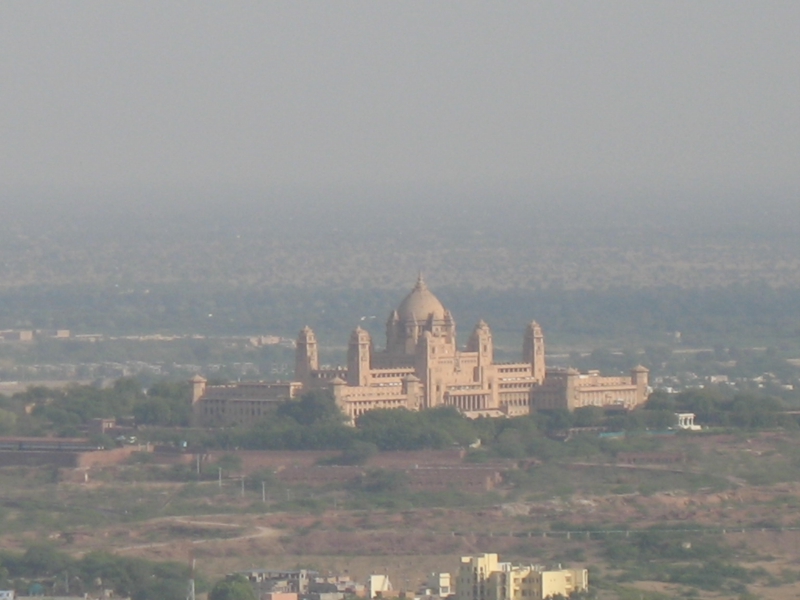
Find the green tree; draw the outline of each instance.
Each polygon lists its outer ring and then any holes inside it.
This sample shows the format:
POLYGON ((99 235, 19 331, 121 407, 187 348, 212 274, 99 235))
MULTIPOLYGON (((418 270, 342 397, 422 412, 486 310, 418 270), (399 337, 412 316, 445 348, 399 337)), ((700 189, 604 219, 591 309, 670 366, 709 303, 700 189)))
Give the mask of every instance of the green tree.
POLYGON ((644 420, 646 427, 650 429, 665 430, 676 426, 677 422, 677 417, 675 413, 669 410, 638 410, 637 413, 641 414, 644 420))
POLYGON ((49 576, 63 571, 71 564, 71 560, 67 555, 60 552, 51 546, 47 545, 36 545, 30 547, 22 556, 20 562, 21 574, 32 577, 49 576))
POLYGON ((571 412, 563 408, 554 410, 542 411, 545 418, 543 424, 546 431, 558 431, 567 429, 571 427, 573 423, 573 416, 571 412))
POLYGON ((575 427, 595 427, 601 425, 605 417, 603 409, 599 407, 590 406, 576 408, 573 414, 573 423, 575 427))
POLYGON ((188 400, 191 393, 189 384, 185 382, 159 382, 150 387, 147 392, 147 397, 136 401, 133 411, 137 423, 167 426, 188 426, 191 415, 191 408, 188 400))
POLYGON ((366 412, 357 419, 357 427, 362 440, 376 444, 382 450, 411 450, 423 447, 419 439, 420 434, 419 415, 405 409, 379 409, 366 412))
POLYGON ((342 451, 341 455, 330 460, 328 464, 349 465, 362 465, 367 463, 369 459, 378 453, 379 449, 374 443, 357 440, 353 440, 349 446, 342 451))
POLYGON ((289 400, 281 404, 277 410, 278 416, 290 418, 302 425, 310 425, 320 422, 343 422, 345 417, 336 405, 332 393, 328 390, 313 390, 302 395, 299 400, 289 400))
POLYGON ((150 580, 132 594, 132 600, 186 600, 187 584, 185 580, 150 580))
POLYGON ((375 469, 367 472, 359 481, 359 487, 364 491, 372 493, 388 493, 397 492, 403 489, 407 482, 407 475, 402 471, 386 469, 375 469))
POLYGON ((170 407, 165 401, 155 398, 149 398, 136 403, 133 409, 133 414, 137 424, 146 425, 159 425, 166 426, 173 425, 170 407))
POLYGON ((208 596, 208 600, 256 600, 256 596, 250 583, 246 578, 240 575, 235 575, 220 581, 215 584, 208 596))
POLYGON ((8 434, 13 432, 16 424, 17 418, 16 414, 8 410, 0 408, 0 434, 8 434))
POLYGON ((99 551, 87 554, 82 560, 80 565, 83 572, 85 581, 94 581, 98 580, 102 582, 103 587, 109 588, 126 595, 132 592, 136 583, 136 579, 146 580, 149 574, 148 570, 143 568, 144 561, 131 562, 126 563, 123 559, 106 552, 99 551))
POLYGON ((373 443, 383 450, 399 450, 438 449, 454 445, 465 446, 479 438, 478 429, 473 423, 450 407, 446 407, 414 412, 403 409, 382 409, 370 411, 360 416, 357 421, 358 436, 361 440, 373 443))
POLYGON ((235 454, 224 454, 219 458, 217 462, 217 466, 223 469, 223 471, 229 472, 236 471, 240 471, 242 466, 242 461, 241 457, 235 454))
POLYGON ((494 447, 499 455, 508 458, 520 458, 525 456, 526 452, 526 446, 520 432, 512 428, 508 428, 501 433, 498 437, 494 447))
POLYGON ((648 398, 647 402, 645 404, 645 408, 649 410, 667 410, 673 412, 677 411, 677 404, 674 396, 662 390, 655 390, 648 398))

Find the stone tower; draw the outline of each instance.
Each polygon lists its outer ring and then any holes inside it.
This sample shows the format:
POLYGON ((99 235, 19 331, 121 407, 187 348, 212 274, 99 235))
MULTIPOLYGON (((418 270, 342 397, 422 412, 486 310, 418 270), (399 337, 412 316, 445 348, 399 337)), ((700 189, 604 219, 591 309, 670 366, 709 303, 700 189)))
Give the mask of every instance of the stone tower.
POLYGON ((468 341, 467 348, 467 352, 476 352, 478 355, 478 365, 475 370, 474 379, 477 382, 483 380, 484 376, 485 368, 493 363, 493 346, 491 330, 485 321, 481 320, 476 325, 468 341))
POLYGON ((638 365, 631 370, 631 381, 636 387, 636 405, 643 403, 647 399, 649 382, 649 370, 645 367, 641 365, 638 365))
POLYGON ((295 361, 295 380, 300 382, 304 385, 308 385, 311 378, 311 372, 319 369, 318 350, 316 338, 314 332, 307 326, 300 331, 296 344, 295 361))
POLYGON ((532 321, 525 330, 523 346, 523 361, 531 365, 531 375, 540 383, 544 382, 546 369, 545 362, 545 358, 544 337, 540 326, 536 321, 532 321))
POLYGON ((348 368, 347 375, 347 384, 351 386, 365 386, 370 384, 371 378, 371 338, 368 332, 360 327, 357 327, 351 335, 348 346, 347 361, 348 368))
POLYGON ((190 384, 192 389, 192 393, 191 402, 193 406, 205 393, 207 384, 207 380, 198 374, 197 374, 190 379, 190 384))

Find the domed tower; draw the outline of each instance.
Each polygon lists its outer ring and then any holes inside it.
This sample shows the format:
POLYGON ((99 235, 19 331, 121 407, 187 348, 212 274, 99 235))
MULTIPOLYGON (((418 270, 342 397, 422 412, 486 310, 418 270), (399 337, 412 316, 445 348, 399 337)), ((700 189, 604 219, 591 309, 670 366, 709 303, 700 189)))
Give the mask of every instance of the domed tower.
POLYGON ((420 274, 414 288, 391 314, 387 322, 387 353, 394 355, 414 355, 418 342, 425 331, 430 332, 433 337, 443 338, 455 347, 455 323, 450 312, 445 308, 439 300, 429 289, 420 274))

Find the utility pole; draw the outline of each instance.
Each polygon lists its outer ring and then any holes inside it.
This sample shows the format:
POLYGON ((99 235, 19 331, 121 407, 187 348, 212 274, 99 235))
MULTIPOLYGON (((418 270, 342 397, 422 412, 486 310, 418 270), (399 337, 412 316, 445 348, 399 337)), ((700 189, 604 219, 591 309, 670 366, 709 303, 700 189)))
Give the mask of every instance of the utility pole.
POLYGON ((262 494, 262 503, 266 503, 265 483, 265 481, 263 481, 261 482, 262 494))
POLYGON ((195 600, 195 582, 194 578, 195 566, 195 559, 192 551, 190 549, 189 554, 190 577, 188 585, 186 600, 195 600))
POLYGON ((218 467, 218 485, 220 489, 222 486, 222 468, 220 467, 218 467))
POLYGON ((245 478, 243 475, 241 478, 241 496, 244 497, 245 491, 245 478))
POLYGON ((196 472, 199 479, 200 471, 200 456, 199 452, 196 456, 196 472))

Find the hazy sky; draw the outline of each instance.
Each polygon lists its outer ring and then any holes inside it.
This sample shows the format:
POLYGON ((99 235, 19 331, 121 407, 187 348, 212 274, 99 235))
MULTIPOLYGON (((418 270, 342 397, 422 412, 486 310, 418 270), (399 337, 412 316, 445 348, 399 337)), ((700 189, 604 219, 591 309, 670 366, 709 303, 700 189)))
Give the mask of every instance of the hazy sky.
POLYGON ((0 7, 0 185, 7 190, 38 187, 62 190, 89 188, 234 186, 249 189, 406 186, 515 187, 532 190, 597 188, 632 192, 664 188, 800 190, 800 2, 736 1, 493 2, 453 1, 355 2, 52 1, 4 0, 0 7))

